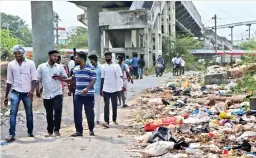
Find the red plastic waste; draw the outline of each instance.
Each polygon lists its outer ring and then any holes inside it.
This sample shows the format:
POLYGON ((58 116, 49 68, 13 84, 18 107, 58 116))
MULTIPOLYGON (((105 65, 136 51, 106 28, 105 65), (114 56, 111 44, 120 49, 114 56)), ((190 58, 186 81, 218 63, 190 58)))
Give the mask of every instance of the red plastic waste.
POLYGON ((168 117, 160 119, 159 119, 148 122, 144 125, 144 130, 147 131, 153 131, 157 128, 163 126, 167 126, 171 124, 176 125, 182 124, 182 121, 180 121, 175 117, 168 117))

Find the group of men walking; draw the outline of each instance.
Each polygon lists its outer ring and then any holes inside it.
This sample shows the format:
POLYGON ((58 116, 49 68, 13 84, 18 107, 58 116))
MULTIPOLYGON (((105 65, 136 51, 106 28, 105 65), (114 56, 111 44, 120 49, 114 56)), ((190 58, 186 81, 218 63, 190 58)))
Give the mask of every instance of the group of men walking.
POLYGON ((185 62, 184 57, 183 55, 179 56, 177 53, 177 55, 173 57, 172 61, 173 67, 173 75, 178 75, 176 76, 182 75, 184 74, 185 68, 185 62))
POLYGON ((139 59, 137 54, 136 53, 132 59, 129 59, 129 56, 127 56, 125 62, 129 67, 130 71, 131 71, 133 76, 135 77, 133 78, 140 79, 138 78, 142 79, 144 75, 145 60, 144 59, 142 55, 139 59))
POLYGON ((23 101, 26 113, 28 133, 28 137, 34 137, 33 132, 33 115, 32 104, 34 91, 36 91, 36 97, 43 97, 43 102, 46 112, 48 137, 54 135, 60 136, 61 121, 63 102, 63 88, 61 83, 66 82, 69 86, 69 96, 73 92, 74 118, 76 132, 70 136, 83 136, 82 113, 83 106, 84 107, 89 129, 89 135, 94 137, 94 130, 95 122, 98 126, 100 123, 100 117, 101 97, 104 97, 104 121, 101 125, 109 129, 110 120, 109 117, 109 110, 110 100, 111 98, 112 110, 112 120, 116 126, 117 124, 117 112, 118 100, 123 107, 127 107, 125 101, 127 97, 127 86, 128 82, 133 83, 130 73, 128 65, 124 63, 124 60, 122 56, 117 56, 118 64, 112 62, 112 52, 107 52, 104 54, 106 62, 102 65, 98 63, 98 56, 94 54, 89 55, 84 52, 77 52, 74 48, 75 54, 73 59, 68 65, 69 73, 65 70, 63 65, 59 64, 60 56, 59 52, 56 50, 52 50, 48 52, 48 60, 44 63, 40 64, 37 69, 34 62, 25 58, 25 49, 18 45, 13 48, 15 59, 8 64, 7 73, 7 82, 6 93, 4 102, 7 107, 9 98, 8 97, 10 91, 10 124, 9 135, 5 140, 9 142, 16 140, 15 139, 16 118, 20 101, 23 101), (89 58, 90 63, 87 63, 87 58, 89 58))

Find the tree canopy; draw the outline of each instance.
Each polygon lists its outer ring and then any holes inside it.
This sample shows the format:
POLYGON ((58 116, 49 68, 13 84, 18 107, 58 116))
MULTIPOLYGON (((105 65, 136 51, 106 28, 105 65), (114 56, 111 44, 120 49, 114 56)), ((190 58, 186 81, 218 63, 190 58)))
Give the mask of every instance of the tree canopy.
POLYGON ((68 39, 68 47, 71 48, 88 48, 88 32, 87 28, 83 27, 79 27, 81 26, 77 27, 71 31, 69 36, 68 39))
POLYGON ((18 16, 16 16, 4 13, 1 13, 1 29, 3 29, 7 30, 8 27, 9 31, 9 35, 14 38, 18 39, 19 43, 25 46, 32 46, 32 33, 28 26, 24 20, 18 16))
POLYGON ((244 42, 243 41, 240 45, 240 48, 244 50, 256 50, 256 39, 252 40, 244 42))
POLYGON ((189 62, 190 61, 194 60, 193 55, 188 50, 201 48, 203 47, 203 43, 193 37, 182 35, 178 35, 175 40, 171 40, 173 39, 169 37, 165 37, 163 41, 163 55, 166 61, 170 61, 174 56, 178 54, 180 55, 184 55, 185 60, 189 62))
POLYGON ((10 54, 9 52, 13 46, 18 44, 18 39, 14 37, 8 37, 8 31, 3 29, 0 30, 1 38, 0 47, 1 55, 1 59, 4 60, 8 59, 10 58, 10 54))

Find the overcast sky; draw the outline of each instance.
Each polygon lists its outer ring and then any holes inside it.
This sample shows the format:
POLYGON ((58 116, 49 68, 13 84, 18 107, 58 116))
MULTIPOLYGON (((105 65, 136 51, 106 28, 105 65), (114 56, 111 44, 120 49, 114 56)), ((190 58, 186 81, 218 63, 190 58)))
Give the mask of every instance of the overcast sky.
MULTIPOLYGON (((207 26, 214 26, 214 21, 210 19, 216 14, 218 18, 217 24, 225 24, 245 21, 256 20, 256 1, 230 1, 232 0, 226 1, 218 1, 193 1, 200 14, 202 18, 203 23, 207 26)), ((53 6, 54 10, 58 13, 61 19, 60 26, 68 27, 79 26, 83 26, 77 19, 77 15, 83 13, 83 10, 77 7, 73 3, 62 1, 54 1, 53 6)), ((0 4, 1 8, 1 12, 4 12, 10 14, 17 15, 24 19, 31 28, 31 12, 30 1, 1 1, 0 4)), ((248 31, 245 31, 249 28, 246 26, 240 26, 234 28, 234 40, 240 40, 244 38, 248 37, 248 31)), ((219 35, 224 36, 230 39, 230 29, 221 29, 217 31, 219 35)), ((251 28, 251 34, 256 34, 256 23, 251 28)))

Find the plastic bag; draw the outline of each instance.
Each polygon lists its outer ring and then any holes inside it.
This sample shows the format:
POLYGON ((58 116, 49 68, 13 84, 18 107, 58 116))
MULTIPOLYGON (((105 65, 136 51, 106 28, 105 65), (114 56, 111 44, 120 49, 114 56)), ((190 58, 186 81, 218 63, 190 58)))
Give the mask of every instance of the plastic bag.
POLYGON ((164 141, 159 141, 157 142, 156 142, 147 146, 143 151, 139 152, 139 155, 140 153, 142 157, 149 157, 160 156, 165 154, 170 150, 174 148, 174 144, 176 143, 172 142, 164 141))
POLYGON ((152 133, 150 132, 148 133, 147 133, 142 136, 136 137, 135 140, 139 143, 147 143, 150 138, 152 137, 152 133))
POLYGON ((152 134, 151 138, 148 140, 148 143, 153 143, 159 141, 169 141, 169 140, 171 137, 171 132, 168 128, 164 127, 158 127, 152 134))
POLYGON ((182 121, 180 121, 175 117, 166 117, 168 118, 164 118, 155 120, 149 122, 144 125, 144 130, 147 131, 153 131, 157 128, 161 126, 167 126, 171 124, 175 125, 182 124, 182 121))

